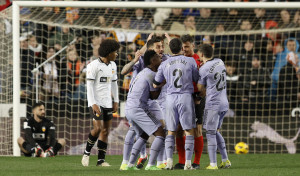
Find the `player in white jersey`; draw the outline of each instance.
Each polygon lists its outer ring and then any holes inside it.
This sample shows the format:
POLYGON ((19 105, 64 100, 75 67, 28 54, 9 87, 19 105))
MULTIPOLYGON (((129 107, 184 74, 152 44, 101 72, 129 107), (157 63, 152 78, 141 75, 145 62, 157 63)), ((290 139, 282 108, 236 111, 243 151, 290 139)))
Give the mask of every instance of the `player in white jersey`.
POLYGON ((107 145, 108 135, 111 127, 112 119, 112 113, 118 110, 119 99, 118 95, 117 74, 117 67, 114 61, 118 55, 117 52, 119 50, 120 46, 118 42, 114 40, 107 39, 102 42, 99 48, 99 58, 93 61, 87 65, 87 93, 88 103, 90 115, 93 119, 93 128, 90 132, 88 138, 86 146, 82 159, 82 166, 89 166, 89 160, 90 152, 98 138, 97 148, 98 146, 98 159, 97 166, 110 166, 105 160, 107 145), (112 105, 112 95, 114 99, 114 103, 112 105))

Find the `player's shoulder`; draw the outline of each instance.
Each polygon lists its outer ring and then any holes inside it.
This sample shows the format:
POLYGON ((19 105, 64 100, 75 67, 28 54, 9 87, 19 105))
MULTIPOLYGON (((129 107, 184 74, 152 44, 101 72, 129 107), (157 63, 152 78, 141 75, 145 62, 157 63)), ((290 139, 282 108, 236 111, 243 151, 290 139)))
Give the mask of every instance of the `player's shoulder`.
POLYGON ((47 118, 44 118, 43 121, 44 123, 50 126, 54 125, 53 121, 47 118))
POLYGON ((30 118, 26 118, 24 122, 28 122, 26 123, 31 124, 34 122, 34 118, 32 117, 28 117, 30 118))

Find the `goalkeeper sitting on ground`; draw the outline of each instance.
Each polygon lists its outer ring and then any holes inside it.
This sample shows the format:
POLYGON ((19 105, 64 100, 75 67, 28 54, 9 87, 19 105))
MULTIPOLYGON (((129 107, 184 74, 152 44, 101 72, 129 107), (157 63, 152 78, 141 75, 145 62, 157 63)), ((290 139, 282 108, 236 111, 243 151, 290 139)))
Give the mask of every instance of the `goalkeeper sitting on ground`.
POLYGON ((45 108, 43 103, 36 103, 32 108, 33 114, 33 118, 29 118, 24 122, 25 138, 19 137, 17 142, 18 142, 20 148, 25 156, 31 157, 29 156, 36 157, 50 157, 55 156, 60 149, 66 144, 65 139, 60 139, 56 140, 55 127, 52 121, 48 120, 45 116, 45 108))

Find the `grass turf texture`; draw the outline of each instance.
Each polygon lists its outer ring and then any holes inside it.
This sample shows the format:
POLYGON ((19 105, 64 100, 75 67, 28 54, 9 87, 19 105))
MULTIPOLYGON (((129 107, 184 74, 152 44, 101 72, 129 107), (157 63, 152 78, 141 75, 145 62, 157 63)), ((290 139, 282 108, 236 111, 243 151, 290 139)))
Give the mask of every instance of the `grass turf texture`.
MULTIPOLYGON (((107 160, 113 167, 96 167, 97 156, 90 156, 90 167, 83 167, 81 164, 81 156, 60 156, 49 158, 38 158, 16 157, 0 157, 0 175, 19 175, 26 175, 31 176, 38 175, 42 175, 46 176, 51 175, 68 175, 72 176, 77 175, 85 175, 89 176, 93 175, 114 176, 122 175, 143 176, 160 176, 158 175, 167 176, 181 176, 202 175, 200 176, 211 175, 216 176, 220 175, 224 176, 225 175, 235 176, 248 175, 262 176, 267 175, 275 176, 280 175, 294 175, 292 176, 300 175, 300 154, 291 155, 289 154, 253 154, 239 155, 233 154, 229 155, 232 165, 232 167, 228 169, 212 170, 203 170, 209 164, 209 159, 207 154, 203 154, 202 156, 200 165, 201 169, 192 171, 175 170, 171 171, 167 170, 159 171, 147 171, 143 170, 137 171, 118 171, 122 160, 122 156, 107 156, 107 160)), ((178 161, 177 155, 174 155, 174 162, 178 161)), ((218 156, 218 161, 220 161, 220 156, 218 156)))

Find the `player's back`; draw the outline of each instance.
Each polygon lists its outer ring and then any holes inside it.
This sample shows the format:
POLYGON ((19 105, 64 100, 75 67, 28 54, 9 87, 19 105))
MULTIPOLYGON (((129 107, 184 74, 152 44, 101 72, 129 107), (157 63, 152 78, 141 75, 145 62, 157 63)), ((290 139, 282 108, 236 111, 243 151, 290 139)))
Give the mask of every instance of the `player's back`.
POLYGON ((176 55, 178 56, 171 56, 161 65, 159 69, 158 74, 162 73, 167 83, 166 85, 167 87, 167 94, 183 94, 188 93, 190 94, 194 92, 193 81, 197 83, 199 76, 197 68, 197 65, 194 59, 192 58, 181 55, 176 55))
POLYGON ((139 73, 137 75, 130 86, 129 92, 127 97, 126 108, 133 108, 142 107, 142 108, 147 106, 147 102, 150 96, 150 91, 154 91, 157 90, 153 88, 153 81, 156 73, 149 69, 150 68, 145 68, 139 73))
POLYGON ((208 109, 218 110, 221 111, 228 110, 229 107, 228 102, 226 90, 226 69, 224 63, 221 59, 215 58, 213 59, 208 61, 199 69, 200 75, 200 84, 202 84, 206 85, 206 101, 205 108, 208 109))

